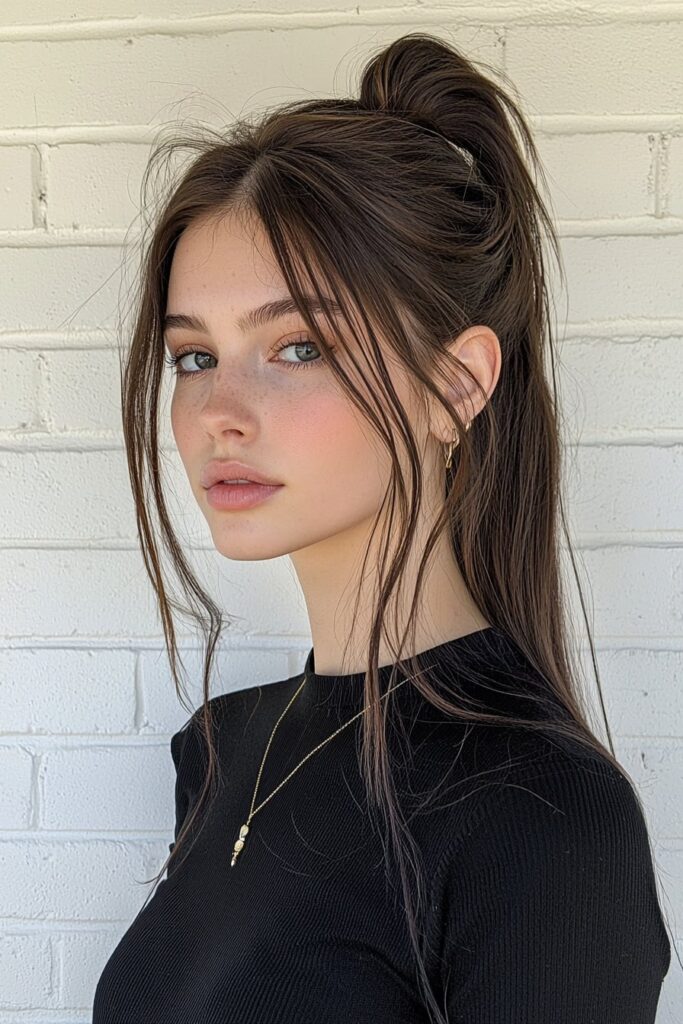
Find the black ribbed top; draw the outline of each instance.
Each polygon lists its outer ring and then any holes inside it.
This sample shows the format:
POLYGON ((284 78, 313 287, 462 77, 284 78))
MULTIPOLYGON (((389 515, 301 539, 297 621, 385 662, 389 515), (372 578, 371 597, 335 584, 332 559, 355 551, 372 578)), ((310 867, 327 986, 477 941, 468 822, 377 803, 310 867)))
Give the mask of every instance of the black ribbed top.
MULTIPOLYGON (((365 676, 363 672, 347 674, 318 674, 315 669, 315 657, 314 648, 310 648, 302 672, 298 677, 300 682, 306 677, 303 693, 310 694, 312 703, 336 708, 361 708, 364 696, 365 676)), ((506 635, 495 627, 490 626, 447 641, 418 654, 423 668, 433 665, 436 672, 443 672, 445 668, 450 668, 452 662, 466 666, 470 664, 472 654, 476 656, 479 665, 487 653, 499 658, 500 646, 506 642, 506 635)), ((380 692, 385 694, 388 688, 401 681, 402 676, 390 683, 393 664, 379 667, 380 692)), ((407 681, 400 691, 400 700, 414 706, 415 688, 407 681)), ((508 660, 514 655, 510 648, 506 653, 508 660)), ((434 674, 429 672, 433 682, 434 674)))
MULTIPOLYGON (((425 703, 409 680, 388 698, 409 730, 387 728, 398 796, 419 851, 425 895, 421 919, 428 976, 451 1024, 652 1024, 671 949, 657 897, 647 828, 631 784, 602 756, 547 731, 457 722, 425 703)), ((94 997, 94 1024, 427 1024, 396 876, 388 882, 378 815, 369 812, 358 756, 363 713, 308 759, 253 817, 244 849, 231 869, 232 846, 247 818, 259 767, 273 726, 304 678, 303 672, 289 679, 214 697, 212 703, 221 782, 202 828, 195 829, 180 850, 180 858, 118 942, 104 967, 94 997)), ((491 626, 420 653, 430 683, 464 708, 541 720, 550 713, 538 699, 547 687, 507 634, 491 626)), ((364 674, 317 675, 313 648, 305 661, 306 684, 276 730, 254 803, 261 804, 309 752, 364 707, 364 674)), ((170 750, 177 773, 175 839, 201 788, 206 754, 195 715, 171 739, 170 750)), ((386 692, 392 666, 380 667, 380 690, 386 692)))

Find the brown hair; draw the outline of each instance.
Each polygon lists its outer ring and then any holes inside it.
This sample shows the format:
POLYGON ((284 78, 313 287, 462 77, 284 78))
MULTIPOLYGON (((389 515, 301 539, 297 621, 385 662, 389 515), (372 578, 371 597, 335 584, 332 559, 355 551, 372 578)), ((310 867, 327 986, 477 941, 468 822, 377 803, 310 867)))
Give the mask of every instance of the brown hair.
MULTIPOLYGON (((494 82, 495 69, 485 75, 451 45, 426 33, 411 32, 395 40, 369 60, 361 75, 359 99, 315 99, 283 105, 253 123, 242 119, 223 132, 206 129, 156 143, 142 185, 161 156, 186 148, 198 151, 156 213, 145 249, 132 340, 122 380, 123 428, 142 552, 158 601, 175 687, 181 695, 172 609, 191 617, 205 630, 204 702, 192 718, 204 737, 207 770, 202 790, 155 882, 175 860, 213 784, 216 767, 210 700, 211 667, 224 616, 193 574, 173 530, 161 488, 157 424, 164 360, 163 322, 173 250, 183 230, 200 217, 217 218, 234 210, 261 220, 288 288, 315 342, 350 400, 361 410, 391 455, 393 470, 387 494, 392 537, 382 538, 385 557, 392 539, 400 541, 393 558, 382 558, 366 675, 366 702, 374 704, 363 720, 362 770, 369 793, 380 807, 394 843, 410 933, 425 999, 440 1024, 445 1020, 429 988, 419 945, 420 886, 415 904, 405 868, 408 860, 418 876, 415 848, 393 788, 377 673, 385 609, 410 556, 423 490, 421 459, 409 421, 390 384, 376 329, 426 401, 439 401, 451 418, 458 445, 445 476, 443 509, 424 551, 411 608, 419 607, 422 576, 438 536, 447 528, 461 573, 477 607, 493 625, 507 632, 542 677, 544 716, 504 717, 506 726, 555 732, 602 754, 628 779, 614 755, 592 640, 590 646, 611 750, 593 735, 578 687, 560 573, 558 519, 572 553, 561 498, 561 444, 544 239, 564 276, 553 224, 535 181, 543 172, 529 128, 510 93, 494 82), (478 383, 444 345, 472 324, 487 324, 499 338, 503 359, 499 382, 469 430, 441 393, 452 381, 470 377, 463 394, 478 383), (325 295, 334 295, 366 365, 351 362, 372 388, 356 388, 303 303, 311 283, 325 310, 325 295), (179 603, 163 578, 158 538, 168 552, 188 606, 179 603), (410 465, 410 480, 404 480, 395 445, 399 435, 410 465), (546 376, 546 357, 553 377, 551 394, 546 376)), ((501 722, 500 716, 465 709, 431 687, 412 657, 396 667, 409 669, 423 697, 452 716, 471 723, 501 722)), ((335 344, 347 349, 336 319, 326 316, 335 344)), ((407 637, 393 650, 398 663, 407 637)))

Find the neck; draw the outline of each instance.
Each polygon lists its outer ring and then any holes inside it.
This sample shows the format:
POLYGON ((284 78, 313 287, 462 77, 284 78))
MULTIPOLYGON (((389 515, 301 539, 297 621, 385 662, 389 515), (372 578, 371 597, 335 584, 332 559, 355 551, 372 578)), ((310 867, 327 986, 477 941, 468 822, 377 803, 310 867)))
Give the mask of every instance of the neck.
MULTIPOLYGON (((376 560, 368 555, 365 578, 360 578, 361 561, 368 542, 369 524, 366 523, 333 538, 296 552, 291 556, 307 605, 315 654, 316 672, 328 675, 341 675, 365 671, 373 610, 372 602, 377 581, 376 560)), ((489 625, 471 598, 453 556, 450 538, 442 536, 434 549, 424 573, 417 616, 411 612, 411 604, 420 561, 426 539, 425 535, 417 536, 404 570, 404 581, 400 592, 394 591, 382 617, 384 623, 397 623, 399 632, 389 639, 383 632, 380 640, 379 666, 396 663, 395 649, 407 626, 412 626, 400 657, 406 657, 489 625)))

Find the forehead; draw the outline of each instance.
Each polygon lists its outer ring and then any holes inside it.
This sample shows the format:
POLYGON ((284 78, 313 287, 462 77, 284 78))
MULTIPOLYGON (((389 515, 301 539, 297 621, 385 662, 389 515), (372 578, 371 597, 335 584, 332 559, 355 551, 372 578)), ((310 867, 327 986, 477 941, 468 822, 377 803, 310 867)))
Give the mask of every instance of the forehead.
MULTIPOLYGON (((247 218, 232 213, 216 217, 206 217, 188 226, 178 240, 172 261, 168 285, 166 314, 188 314, 196 321, 215 317, 226 318, 243 333, 263 327, 278 317, 297 317, 299 312, 276 261, 269 239, 260 221, 254 216, 247 218)), ((306 305, 309 312, 323 327, 328 316, 344 329, 344 311, 332 289, 319 282, 322 303, 305 270, 297 265, 300 286, 308 299, 306 305)), ((356 309, 347 299, 343 304, 354 319, 354 328, 359 330, 356 309)))
POLYGON ((285 290, 284 281, 275 260, 269 240, 262 225, 254 219, 231 213, 220 216, 204 217, 190 224, 182 233, 177 241, 172 261, 168 285, 169 301, 188 295, 205 301, 226 300, 233 296, 273 293, 282 294, 285 290))
MULTIPOLYGON (((275 259, 269 239, 260 221, 255 216, 245 217, 231 213, 218 216, 205 217, 190 224, 179 237, 171 266, 165 315, 165 329, 184 326, 210 333, 210 323, 233 324, 242 334, 266 326, 277 318, 297 318, 299 312, 275 259)), ((300 284, 308 298, 305 306, 323 328, 328 316, 344 332, 344 310, 329 288, 319 283, 324 302, 319 300, 307 274, 299 266, 300 284)), ((352 317, 355 330, 362 330, 354 307, 347 299, 344 304, 352 317)))

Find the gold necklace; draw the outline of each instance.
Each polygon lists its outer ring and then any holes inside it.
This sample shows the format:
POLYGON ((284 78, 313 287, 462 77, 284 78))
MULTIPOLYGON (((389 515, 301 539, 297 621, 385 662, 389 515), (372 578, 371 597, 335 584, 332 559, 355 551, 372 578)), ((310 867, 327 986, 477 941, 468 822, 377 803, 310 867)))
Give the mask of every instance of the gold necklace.
MULTIPOLYGON (((254 808, 255 799, 266 758, 275 733, 281 721, 301 691, 308 678, 304 674, 304 679, 280 716, 273 729, 266 747, 257 777, 247 822, 240 827, 239 836, 235 843, 230 866, 233 867, 239 854, 245 845, 250 823, 255 814, 265 805, 307 760, 340 732, 366 711, 371 705, 369 704, 338 729, 329 737, 307 754, 303 759, 279 784, 272 792, 258 807, 254 808)), ((386 691, 379 700, 383 700, 390 693, 412 677, 408 677, 386 691)))

